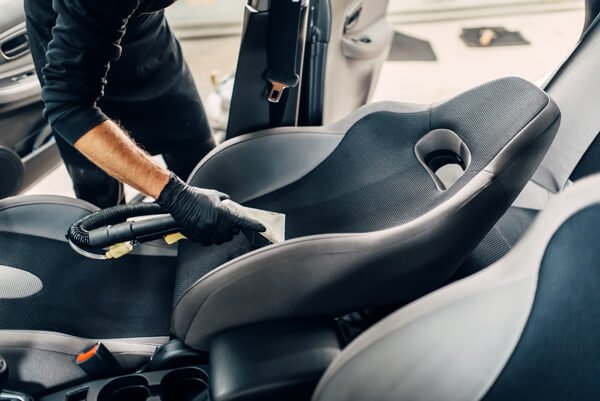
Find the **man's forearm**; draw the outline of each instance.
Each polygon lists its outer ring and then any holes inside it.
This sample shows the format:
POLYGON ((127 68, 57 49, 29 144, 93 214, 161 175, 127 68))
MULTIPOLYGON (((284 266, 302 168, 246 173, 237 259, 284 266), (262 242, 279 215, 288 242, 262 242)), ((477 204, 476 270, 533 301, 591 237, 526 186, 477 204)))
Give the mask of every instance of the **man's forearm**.
POLYGON ((157 198, 168 181, 170 175, 169 171, 155 163, 148 154, 138 147, 133 141, 118 125, 111 121, 107 121, 92 129, 75 142, 74 146, 78 150, 95 164, 116 179, 135 188, 146 195, 157 198))

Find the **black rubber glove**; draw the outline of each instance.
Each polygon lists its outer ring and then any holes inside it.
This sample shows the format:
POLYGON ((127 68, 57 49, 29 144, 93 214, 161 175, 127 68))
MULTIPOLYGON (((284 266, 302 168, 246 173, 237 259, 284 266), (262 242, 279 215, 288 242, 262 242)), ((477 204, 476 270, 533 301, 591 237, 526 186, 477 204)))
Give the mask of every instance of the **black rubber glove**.
POLYGON ((248 229, 264 233, 265 227, 257 221, 243 216, 223 205, 222 201, 230 197, 218 191, 198 188, 186 184, 173 174, 158 198, 157 202, 163 209, 171 214, 182 230, 183 234, 189 239, 195 242, 199 242, 206 246, 214 244, 218 245, 232 240, 233 236, 239 233, 241 229, 248 229))

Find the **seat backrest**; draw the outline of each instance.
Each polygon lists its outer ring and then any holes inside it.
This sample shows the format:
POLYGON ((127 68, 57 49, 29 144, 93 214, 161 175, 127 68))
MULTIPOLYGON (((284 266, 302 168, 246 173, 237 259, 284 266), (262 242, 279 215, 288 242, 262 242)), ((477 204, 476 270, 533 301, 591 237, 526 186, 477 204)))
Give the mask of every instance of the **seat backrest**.
POLYGON ((577 179, 594 172, 600 172, 600 157, 596 153, 600 144, 600 95, 600 73, 600 56, 600 16, 598 16, 583 36, 580 42, 566 61, 547 84, 545 89, 556 102, 561 110, 562 116, 561 126, 554 142, 533 178, 534 182, 553 192, 558 192, 563 189, 574 171, 573 179, 577 179))
POLYGON ((314 396, 314 401, 361 400, 379 401, 426 400, 434 401, 549 400, 600 400, 600 351, 597 345, 600 337, 600 322, 597 309, 600 299, 600 176, 596 175, 579 182, 555 199, 537 219, 520 243, 504 258, 486 270, 431 294, 403 308, 366 332, 348 347, 326 372, 314 396))
MULTIPOLYGON (((260 179, 261 172, 286 163, 277 152, 267 155, 255 151, 255 142, 276 144, 277 133, 250 135, 220 149, 207 158, 192 180, 196 185, 224 190, 218 178, 224 171, 215 168, 228 164, 235 166, 237 181, 244 183, 245 192, 265 194, 245 203, 252 206, 285 213, 289 241, 248 253, 251 249, 243 237, 215 249, 205 249, 186 242, 180 248, 172 332, 191 346, 204 349, 213 334, 228 328, 269 320, 316 316, 336 316, 370 306, 396 305, 408 302, 444 284, 510 205, 534 172, 554 137, 560 114, 555 104, 538 88, 518 78, 507 78, 483 85, 446 102, 406 113, 383 110, 361 117, 326 158, 294 182, 266 192, 251 186, 271 185, 260 179), (449 152, 461 157, 465 173, 445 191, 433 177, 433 160, 449 152), (245 157, 231 161, 232 150, 249 148, 245 157)), ((285 138, 280 138, 279 145, 285 147, 285 138)))

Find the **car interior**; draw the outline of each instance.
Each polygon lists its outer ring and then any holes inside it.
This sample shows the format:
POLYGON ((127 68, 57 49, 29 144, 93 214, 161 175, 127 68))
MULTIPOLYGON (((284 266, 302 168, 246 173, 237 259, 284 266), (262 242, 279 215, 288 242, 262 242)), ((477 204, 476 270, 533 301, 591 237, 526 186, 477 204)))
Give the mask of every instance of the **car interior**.
POLYGON ((0 4, 0 82, 0 129, 3 133, 0 143, 0 168, 6 173, 0 183, 0 198, 18 194, 30 187, 60 163, 60 157, 52 137, 52 133, 42 116, 43 107, 40 97, 40 88, 34 69, 25 28, 25 18, 22 1, 2 0, 0 4))
POLYGON ((258 245, 244 232, 225 245, 202 246, 180 238, 168 240, 178 229, 153 203, 133 203, 103 210, 81 200, 51 195, 19 195, 61 161, 50 130, 41 117, 42 106, 23 28, 24 14, 14 1, 0 0, 0 128, 9 126, 16 137, 2 138, 0 201, 0 401, 86 401, 445 400, 599 400, 597 346, 600 330, 594 309, 600 283, 598 236, 600 220, 600 75, 600 0, 587 0, 584 32, 563 65, 547 67, 552 74, 541 86, 513 76, 490 81, 436 104, 368 102, 394 33, 386 18, 387 1, 297 1, 293 22, 282 20, 273 1, 247 1, 226 139, 199 163, 187 183, 224 192, 243 206, 285 214, 285 241, 258 245), (284 25, 288 31, 273 41, 272 31, 284 25))

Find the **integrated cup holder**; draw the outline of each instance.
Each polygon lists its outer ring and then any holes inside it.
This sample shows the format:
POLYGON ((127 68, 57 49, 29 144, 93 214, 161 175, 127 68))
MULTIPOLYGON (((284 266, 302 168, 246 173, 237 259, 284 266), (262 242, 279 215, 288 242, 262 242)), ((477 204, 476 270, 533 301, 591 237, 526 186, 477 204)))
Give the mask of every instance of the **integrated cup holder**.
POLYGON ((184 368, 168 373, 161 382, 161 401, 193 401, 201 393, 208 388, 208 378, 205 372, 199 369, 191 368, 184 368))
POLYGON ((198 399, 208 387, 208 376, 201 368, 187 368, 177 369, 164 374, 164 376, 151 373, 143 375, 133 375, 121 377, 110 381, 102 387, 95 401, 192 401, 198 399))
POLYGON ((146 401, 151 395, 150 386, 147 379, 141 376, 126 376, 111 381, 101 390, 98 396, 98 401, 146 401))
POLYGON ((419 140, 415 146, 415 153, 417 158, 430 175, 436 187, 440 191, 445 191, 455 184, 468 168, 471 162, 471 153, 467 146, 455 132, 447 129, 436 129, 428 133, 419 140))

